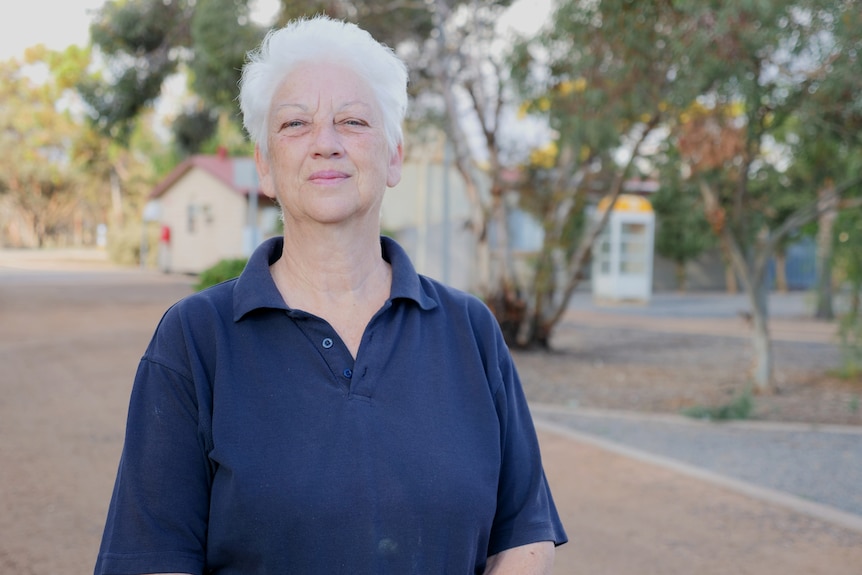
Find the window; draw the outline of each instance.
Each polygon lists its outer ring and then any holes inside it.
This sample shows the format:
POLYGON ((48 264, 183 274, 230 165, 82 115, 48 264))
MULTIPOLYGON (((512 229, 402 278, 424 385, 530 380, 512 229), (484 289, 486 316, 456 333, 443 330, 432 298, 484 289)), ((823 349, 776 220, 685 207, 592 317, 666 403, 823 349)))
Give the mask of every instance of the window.
POLYGON ((196 212, 197 210, 195 205, 191 204, 187 206, 187 230, 189 234, 193 234, 196 230, 196 212))
POLYGON ((645 273, 647 251, 646 236, 647 228, 646 224, 640 223, 623 223, 621 227, 620 264, 620 273, 624 274, 641 275, 645 273))

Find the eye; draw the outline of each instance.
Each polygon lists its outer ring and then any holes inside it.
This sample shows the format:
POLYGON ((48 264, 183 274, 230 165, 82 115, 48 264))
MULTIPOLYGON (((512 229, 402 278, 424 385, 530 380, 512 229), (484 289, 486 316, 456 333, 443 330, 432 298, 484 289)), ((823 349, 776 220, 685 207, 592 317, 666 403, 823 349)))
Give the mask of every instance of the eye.
POLYGON ((341 123, 348 126, 361 127, 365 127, 369 125, 366 121, 356 118, 350 118, 342 121, 341 123))
POLYGON ((304 122, 300 120, 287 120, 281 124, 280 129, 284 129, 297 128, 303 126, 304 122))

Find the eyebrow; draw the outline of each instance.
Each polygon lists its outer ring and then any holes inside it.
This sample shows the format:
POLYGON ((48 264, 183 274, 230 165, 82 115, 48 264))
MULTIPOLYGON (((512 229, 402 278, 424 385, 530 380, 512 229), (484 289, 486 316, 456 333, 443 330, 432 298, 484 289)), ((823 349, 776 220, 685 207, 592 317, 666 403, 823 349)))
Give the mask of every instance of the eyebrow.
MULTIPOLYGON (((360 100, 354 100, 343 103, 336 111, 339 111, 356 106, 372 110, 373 106, 360 100)), ((297 103, 282 103, 275 106, 276 111, 286 108, 296 108, 304 112, 309 112, 309 107, 303 104, 297 103)))
POLYGON ((308 107, 302 104, 294 103, 283 103, 279 104, 275 107, 277 111, 284 108, 297 108, 302 111, 308 111, 308 107))

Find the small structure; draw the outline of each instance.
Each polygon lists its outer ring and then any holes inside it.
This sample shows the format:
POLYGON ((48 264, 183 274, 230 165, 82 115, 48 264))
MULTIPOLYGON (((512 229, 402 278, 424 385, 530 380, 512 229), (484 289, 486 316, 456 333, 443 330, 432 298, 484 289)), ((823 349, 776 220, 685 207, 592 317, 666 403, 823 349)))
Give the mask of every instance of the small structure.
POLYGON ((237 184, 237 174, 250 159, 233 158, 222 152, 216 155, 197 155, 187 158, 152 190, 150 200, 158 203, 159 223, 161 227, 159 252, 159 268, 166 272, 199 273, 223 259, 248 256, 247 236, 249 221, 257 221, 259 241, 281 232, 278 228, 279 209, 275 203, 254 189, 258 202, 249 202, 250 189, 237 184), (258 212, 256 218, 248 218, 252 211, 258 212))
MULTIPOLYGON (((592 269, 592 290, 594 299, 601 301, 632 301, 647 302, 651 298, 654 242, 655 215, 649 200, 634 194, 621 194, 613 206, 608 222, 593 246, 592 269)), ((595 217, 600 219, 609 206, 610 198, 602 198, 597 207, 595 217)))

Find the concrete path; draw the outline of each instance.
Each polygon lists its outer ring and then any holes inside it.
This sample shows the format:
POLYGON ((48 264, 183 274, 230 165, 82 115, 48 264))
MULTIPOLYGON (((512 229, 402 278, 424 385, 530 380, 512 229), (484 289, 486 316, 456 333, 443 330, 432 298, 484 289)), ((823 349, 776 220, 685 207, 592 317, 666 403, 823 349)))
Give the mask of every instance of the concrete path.
POLYGON ((859 575, 862 562, 862 533, 784 505, 768 501, 672 467, 595 443, 592 439, 543 426, 540 421, 540 434, 546 471, 570 538, 570 543, 558 549, 554 575, 599 574, 676 575, 859 575))

